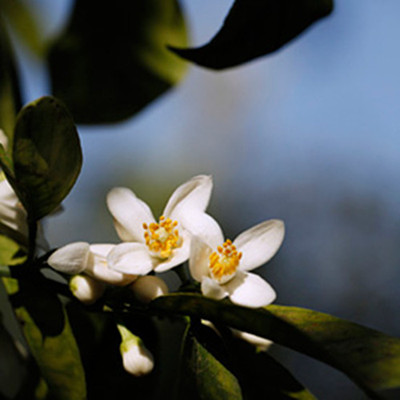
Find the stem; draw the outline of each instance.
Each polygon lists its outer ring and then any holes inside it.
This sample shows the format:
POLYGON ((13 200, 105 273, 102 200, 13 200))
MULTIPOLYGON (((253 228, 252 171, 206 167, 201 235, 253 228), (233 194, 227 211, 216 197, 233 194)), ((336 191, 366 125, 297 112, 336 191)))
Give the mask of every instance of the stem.
POLYGON ((29 238, 28 257, 28 261, 33 261, 36 250, 36 245, 37 225, 37 221, 35 220, 33 221, 29 221, 28 225, 29 231, 29 238))
POLYGON ((182 284, 186 284, 190 282, 189 276, 188 275, 185 269, 184 264, 183 264, 174 268, 173 271, 177 274, 180 279, 182 283, 182 284))

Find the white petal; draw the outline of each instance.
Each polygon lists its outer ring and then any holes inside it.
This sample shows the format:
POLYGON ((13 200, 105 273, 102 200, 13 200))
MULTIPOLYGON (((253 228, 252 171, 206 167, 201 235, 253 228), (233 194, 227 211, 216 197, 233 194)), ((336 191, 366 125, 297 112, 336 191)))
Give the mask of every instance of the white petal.
POLYGON ((160 278, 155 276, 149 275, 139 277, 135 282, 133 282, 129 287, 134 294, 135 298, 141 302, 146 304, 158 297, 164 295, 168 294, 168 288, 165 282, 160 278))
POLYGON ((143 344, 139 345, 133 344, 129 345, 121 346, 121 349, 127 349, 125 351, 121 351, 124 369, 129 373, 135 376, 141 376, 149 374, 153 370, 154 366, 154 361, 153 357, 151 353, 143 344))
POLYGON ((180 207, 187 207, 199 211, 205 211, 208 205, 212 189, 212 180, 211 176, 202 175, 198 175, 178 187, 171 196, 162 214, 174 220, 179 220, 176 215, 180 207))
POLYGON ((222 299, 228 295, 228 293, 225 289, 212 279, 204 276, 201 282, 201 289, 202 293, 205 297, 212 298, 218 300, 222 299))
POLYGON ((125 273, 139 275, 145 275, 153 270, 153 265, 154 261, 149 253, 146 245, 138 243, 123 243, 115 246, 109 254, 107 258, 108 263, 111 269, 125 273))
POLYGON ((197 236, 209 246, 212 248, 215 248, 220 245, 224 242, 224 237, 221 229, 218 223, 209 215, 203 212, 198 212, 194 210, 183 209, 182 211, 186 211, 181 213, 178 221, 185 230, 189 231, 192 236, 197 236))
POLYGON ((19 232, 26 237, 28 236, 28 231, 27 214, 13 189, 7 180, 5 179, 0 181, 0 222, 12 229, 19 232))
POLYGON ((0 144, 5 148, 3 149, 7 149, 8 147, 9 140, 8 137, 2 129, 0 129, 0 144))
POLYGON ((119 187, 110 190, 107 196, 107 203, 109 210, 116 221, 117 233, 121 234, 121 239, 125 241, 134 241, 144 243, 144 234, 143 223, 148 223, 155 222, 153 215, 148 205, 138 198, 135 195, 130 189, 119 187))
POLYGON ((136 275, 132 274, 127 274, 116 271, 110 268, 107 261, 107 255, 117 246, 110 244, 96 244, 90 246, 90 254, 85 273, 89 275, 99 281, 113 285, 124 286, 134 281, 137 277, 136 275))
POLYGON ((252 308, 262 307, 270 304, 275 300, 276 294, 274 290, 267 282, 257 275, 250 273, 238 271, 234 278, 223 286, 229 293, 230 300, 234 303, 240 305, 252 308))
POLYGON ((90 251, 94 254, 101 257, 106 258, 107 256, 110 252, 115 246, 115 244, 94 244, 90 245, 90 251))
POLYGON ((47 262, 50 266, 59 271, 69 274, 77 274, 85 270, 88 264, 89 255, 90 253, 89 248, 89 244, 85 242, 75 242, 62 247, 54 252, 49 258, 47 262))
POLYGON ((208 269, 209 261, 209 257, 212 252, 212 249, 198 237, 194 236, 191 241, 191 245, 189 263, 189 268, 191 275, 196 281, 201 282, 203 278, 209 276, 209 267, 208 269))
POLYGON ((242 256, 239 268, 247 271, 258 267, 265 263, 273 257, 281 245, 284 237, 284 223, 280 220, 268 220, 253 227, 241 233, 233 242, 239 252, 242 252, 242 256))

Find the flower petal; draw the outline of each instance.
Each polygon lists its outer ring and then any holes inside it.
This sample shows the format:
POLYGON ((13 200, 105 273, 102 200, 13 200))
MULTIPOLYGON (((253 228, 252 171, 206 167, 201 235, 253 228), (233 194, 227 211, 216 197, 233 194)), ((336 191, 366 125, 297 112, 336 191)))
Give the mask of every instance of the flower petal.
POLYGON ((262 307, 270 304, 275 300, 276 294, 274 290, 267 282, 257 275, 250 273, 238 271, 234 278, 223 286, 228 293, 231 301, 236 304, 252 308, 262 307))
POLYGON ((155 221, 154 217, 148 205, 138 198, 135 195, 130 189, 121 187, 116 187, 109 192, 107 196, 107 204, 110 211, 116 222, 117 232, 123 241, 132 241, 144 243, 144 235, 143 222, 148 224, 155 221))
POLYGON ((193 210, 204 211, 208 205, 212 189, 212 180, 211 176, 202 175, 198 175, 178 187, 171 196, 163 212, 163 215, 174 220, 179 220, 175 214, 179 212, 179 208, 184 207, 188 207, 193 210))
POLYGON ((273 257, 281 245, 284 237, 284 223, 280 220, 272 219, 259 224, 241 233, 233 242, 239 252, 242 252, 242 256, 239 268, 246 271, 251 270, 265 263, 273 257))
POLYGON ((201 282, 201 289, 202 293, 205 297, 212 298, 218 300, 219 300, 225 297, 229 294, 225 289, 224 287, 220 286, 217 282, 212 279, 208 277, 203 277, 203 278, 201 282))
POLYGON ((90 252, 89 249, 89 244, 85 242, 74 242, 60 248, 53 253, 49 258, 47 262, 50 266, 59 271, 69 274, 77 274, 85 270, 87 266, 90 252))
POLYGON ((183 228, 190 232, 191 236, 197 236, 209 246, 212 248, 216 248, 216 247, 224 242, 224 238, 223 233, 218 223, 209 215, 203 212, 198 212, 194 210, 190 211, 186 209, 183 209, 179 221, 183 228))
POLYGON ((106 258, 107 256, 110 252, 115 246, 115 244, 91 244, 90 247, 90 251, 94 254, 101 257, 106 258))
POLYGON ((21 233, 24 237, 28 237, 28 231, 27 214, 21 203, 14 190, 6 179, 0 180, 0 219, 1 223, 16 231, 21 233))
POLYGON ((108 264, 111 269, 124 273, 138 275, 145 275, 153 270, 154 262, 153 257, 151 257, 146 246, 146 245, 138 243, 123 243, 115 246, 109 254, 107 258, 108 264))
POLYGON ((212 248, 205 243, 198 237, 194 236, 191 241, 190 255, 189 260, 189 268, 192 278, 199 282, 202 282, 203 277, 208 277, 209 273, 209 267, 208 269, 209 261, 209 257, 212 252, 212 248))
POLYGON ((110 244, 96 244, 90 246, 90 255, 85 272, 87 274, 99 281, 113 285, 117 285, 122 286, 126 285, 134 281, 138 277, 133 274, 129 274, 116 271, 110 268, 107 261, 107 255, 117 246, 110 244))

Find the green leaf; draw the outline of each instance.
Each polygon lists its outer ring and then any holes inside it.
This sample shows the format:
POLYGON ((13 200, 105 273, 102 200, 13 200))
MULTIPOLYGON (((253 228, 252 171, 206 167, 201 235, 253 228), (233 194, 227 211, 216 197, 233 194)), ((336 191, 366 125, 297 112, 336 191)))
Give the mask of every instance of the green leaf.
POLYGON ((63 306, 56 296, 33 282, 29 284, 20 282, 11 278, 2 278, 15 312, 29 346, 30 350, 38 365, 49 390, 50 397, 62 400, 86 400, 86 391, 85 376, 80 357, 79 350, 72 332, 67 315, 63 306))
POLYGON ((25 45, 37 55, 42 55, 44 50, 44 41, 34 17, 24 2, 20 0, 0 0, 0 8, 3 18, 8 22, 12 29, 23 43, 25 45))
POLYGON ((4 25, 3 20, 0 14, 0 129, 2 129, 8 137, 12 139, 12 133, 14 128, 16 113, 19 108, 21 103, 19 87, 16 74, 15 62, 9 38, 4 25))
POLYGON ((179 389, 179 399, 210 400, 242 400, 241 389, 237 380, 233 374, 201 343, 201 337, 199 338, 199 331, 196 332, 192 329, 188 328, 184 339, 181 359, 179 389))
POLYGON ((82 161, 82 156, 78 134, 71 116, 63 104, 51 97, 43 97, 24 107, 18 115, 14 133, 14 141, 12 151, 13 166, 8 165, 1 159, 2 164, 9 180, 28 213, 28 220, 33 221, 39 220, 57 208, 72 188, 80 172, 82 161))
POLYGON ((322 361, 342 371, 365 391, 372 398, 377 397, 377 392, 400 387, 400 339, 386 335, 377 331, 333 316, 310 310, 295 307, 275 306, 269 306, 265 309, 251 309, 234 305, 224 301, 217 301, 193 294, 174 294, 157 298, 150 305, 153 310, 177 314, 193 316, 213 321, 267 338, 279 344, 286 346, 322 361))
POLYGON ((255 58, 268 54, 277 50, 294 38, 317 20, 329 14, 333 8, 333 0, 236 0, 228 14, 221 29, 210 42, 200 48, 184 49, 172 48, 175 52, 186 59, 208 68, 221 69, 232 67, 249 61, 255 58))
MULTIPOLYGON (((8 236, 3 236, 5 235, 0 234, 0 265, 7 266, 18 265, 23 263, 26 259, 26 249, 24 251, 19 244, 8 236)), ((0 224, 0 231, 1 233, 2 224, 0 224)), ((15 231, 10 230, 12 235, 15 231)))
POLYGON ((185 24, 177 0, 138 0, 134 1, 114 0, 114 2, 77 0, 71 20, 67 29, 53 45, 49 54, 49 63, 54 94, 66 103, 78 123, 101 123, 118 121, 132 116, 175 84, 183 77, 187 64, 168 49, 166 45, 187 46, 187 34, 185 24))

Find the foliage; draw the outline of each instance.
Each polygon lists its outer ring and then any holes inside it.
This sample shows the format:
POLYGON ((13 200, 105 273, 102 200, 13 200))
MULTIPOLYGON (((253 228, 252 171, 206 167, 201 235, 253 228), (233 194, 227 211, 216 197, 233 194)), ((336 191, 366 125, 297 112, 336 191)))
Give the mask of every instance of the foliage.
MULTIPOLYGON (((131 220, 125 225, 119 220, 121 203, 133 201, 139 205, 137 213, 127 215, 134 221, 140 212, 152 214, 141 201, 127 192, 117 195, 116 228, 123 242, 120 246, 78 243, 64 251, 54 264, 57 250, 48 248, 42 236, 41 220, 57 210, 76 182, 82 166, 82 152, 75 122, 92 124, 116 122, 133 116, 181 80, 188 64, 183 58, 209 68, 222 69, 238 66, 282 48, 315 22, 332 12, 332 0, 235 0, 220 30, 209 43, 199 48, 188 48, 187 22, 177 0, 104 1, 94 2, 77 0, 67 28, 46 46, 37 23, 22 1, 0 0, 0 126, 7 138, 0 148, 0 163, 6 177, 4 194, 0 189, 0 275, 30 353, 24 365, 29 370, 28 379, 13 398, 59 399, 122 398, 128 390, 137 398, 218 399, 314 399, 313 395, 280 362, 253 340, 268 340, 321 361, 343 372, 371 398, 381 398, 383 390, 400 389, 400 340, 372 329, 319 312, 295 307, 271 305, 261 308, 244 307, 227 300, 216 299, 208 285, 214 277, 209 272, 188 278, 185 261, 203 264, 190 254, 173 270, 181 280, 178 292, 167 295, 166 284, 157 276, 153 253, 173 234, 173 239, 164 250, 169 255, 183 244, 173 221, 164 218, 145 226, 148 241, 154 241, 145 253, 151 275, 139 278, 125 265, 127 253, 114 251, 127 248, 144 257, 139 244, 128 239, 131 220), (21 107, 21 83, 16 72, 15 51, 9 38, 11 29, 38 56, 47 58, 54 97, 46 96, 21 107), (68 270, 64 263, 82 273, 82 288, 70 288, 68 270), (238 330, 255 336, 248 342, 237 337, 238 330), (150 369, 155 364, 153 372, 142 378, 144 362, 150 369), (124 266, 113 270, 110 266, 115 258, 124 266), (168 335, 166 320, 174 328, 168 335)), ((211 178, 196 177, 176 190, 165 208, 184 218, 191 216, 212 230, 216 226, 204 212, 211 192, 211 178)), ((210 252, 218 282, 218 296, 230 285, 218 268, 233 275, 245 256, 228 240, 215 253, 203 243, 193 241, 203 251, 210 252)), ((263 239, 277 242, 267 259, 272 257, 283 239, 283 225, 276 221, 251 228, 239 241, 253 251, 254 261, 267 260, 255 252, 263 239), (281 229, 279 239, 272 227, 281 229)), ((257 279, 242 270, 234 282, 239 288, 246 279, 257 279)), ((235 289, 231 290, 233 302, 244 295, 235 289)))

